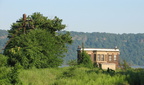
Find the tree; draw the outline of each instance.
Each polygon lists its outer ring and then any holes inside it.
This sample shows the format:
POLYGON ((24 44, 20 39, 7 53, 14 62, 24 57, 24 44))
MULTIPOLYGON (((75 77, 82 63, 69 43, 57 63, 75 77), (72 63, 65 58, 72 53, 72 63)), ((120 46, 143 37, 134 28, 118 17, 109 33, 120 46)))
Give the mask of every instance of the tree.
POLYGON ((129 64, 124 60, 120 63, 120 67, 124 70, 127 70, 131 68, 129 64))
POLYGON ((13 23, 12 27, 9 31, 9 36, 10 40, 6 46, 4 52, 4 54, 8 56, 8 64, 12 66, 13 66, 17 63, 19 63, 25 68, 30 68, 34 66, 38 68, 56 67, 62 64, 62 57, 64 57, 64 53, 68 51, 67 50, 66 44, 71 44, 72 42, 71 36, 70 36, 69 32, 67 32, 64 34, 59 33, 58 31, 60 31, 64 29, 65 27, 66 26, 62 24, 62 20, 56 17, 55 18, 51 20, 39 13, 34 13, 34 14, 26 18, 30 21, 28 22, 24 21, 20 21, 23 19, 19 19, 20 22, 13 23), (24 30, 25 27, 25 32, 24 30), (26 25, 23 25, 24 24, 26 25))
POLYGON ((84 44, 82 42, 82 49, 81 54, 81 58, 78 63, 80 65, 84 66, 85 67, 92 68, 93 66, 93 64, 91 60, 89 55, 84 51, 84 44))

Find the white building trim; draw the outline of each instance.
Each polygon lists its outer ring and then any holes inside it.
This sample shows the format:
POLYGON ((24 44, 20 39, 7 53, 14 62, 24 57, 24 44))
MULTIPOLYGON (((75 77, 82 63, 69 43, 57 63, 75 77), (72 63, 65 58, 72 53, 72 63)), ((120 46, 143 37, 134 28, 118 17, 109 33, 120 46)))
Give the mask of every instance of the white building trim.
MULTIPOLYGON (((119 49, 108 49, 96 48, 84 48, 84 51, 119 51, 119 49)), ((81 48, 77 50, 82 50, 82 48, 81 48)))

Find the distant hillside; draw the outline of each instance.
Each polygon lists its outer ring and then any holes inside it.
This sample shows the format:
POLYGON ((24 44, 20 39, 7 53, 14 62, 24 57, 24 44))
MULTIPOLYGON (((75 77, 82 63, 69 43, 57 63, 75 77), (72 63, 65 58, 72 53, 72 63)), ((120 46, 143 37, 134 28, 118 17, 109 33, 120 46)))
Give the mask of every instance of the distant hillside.
MULTIPOLYGON (((125 59, 127 61, 131 64, 136 65, 144 65, 144 33, 142 34, 121 34, 105 33, 94 32, 92 33, 76 32, 70 32, 73 40, 74 40, 72 45, 68 45, 68 53, 66 53, 66 57, 64 59, 66 64, 69 61, 67 60, 76 59, 77 57, 77 51, 76 51, 78 46, 79 46, 84 42, 85 47, 96 48, 114 48, 116 45, 119 48, 121 53, 120 56, 121 59, 125 59)), ((0 52, 2 51, 1 48, 2 49, 8 39, 7 40, 7 36, 8 34, 6 30, 0 30, 0 52)))
POLYGON ((3 48, 5 44, 8 39, 7 38, 8 32, 5 30, 0 30, 0 54, 2 52, 2 48, 3 48))
POLYGON ((76 51, 78 46, 81 45, 82 42, 84 42, 85 47, 94 48, 114 48, 116 46, 119 48, 121 53, 120 56, 121 59, 124 59, 130 63, 130 64, 135 65, 144 65, 144 34, 121 34, 105 33, 94 32, 92 33, 76 32, 70 32, 72 37, 74 41, 72 45, 69 45, 69 50, 67 54, 66 55, 65 60, 74 59, 76 59, 77 53, 76 51))

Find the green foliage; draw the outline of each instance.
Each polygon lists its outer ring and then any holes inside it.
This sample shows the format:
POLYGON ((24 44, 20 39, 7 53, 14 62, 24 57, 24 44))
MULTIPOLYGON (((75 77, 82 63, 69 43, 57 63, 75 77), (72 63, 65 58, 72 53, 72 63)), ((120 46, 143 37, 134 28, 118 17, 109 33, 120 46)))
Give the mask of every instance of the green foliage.
POLYGON ((59 77, 62 78, 60 77, 64 78, 68 78, 73 77, 77 75, 75 69, 76 71, 76 67, 72 67, 62 73, 62 76, 59 77))
POLYGON ((121 69, 126 70, 127 70, 131 68, 129 64, 124 60, 122 60, 124 61, 120 63, 120 65, 121 69))
MULTIPOLYGON (((8 76, 11 76, 12 80, 10 81, 5 79, 5 80, 0 79, 0 83, 2 85, 22 85, 20 84, 27 85, 143 85, 144 83, 144 69, 129 69, 125 71, 121 70, 117 71, 115 71, 115 73, 105 71, 101 69, 97 68, 92 68, 92 69, 81 67, 72 67, 56 68, 38 69, 35 68, 26 70, 18 70, 19 68, 18 64, 17 67, 13 68, 13 70, 11 70, 11 74, 8 76), (13 81, 13 82, 15 81, 15 83, 9 83, 13 81), (19 82, 16 83, 16 81, 17 81, 19 82), (20 75, 19 73, 20 71, 20 75)), ((2 76, 2 72, 0 75, 0 77, 0 78, 4 78, 5 77, 1 77, 2 76)), ((3 70, 4 74, 8 69, 6 70, 3 70)), ((5 75, 7 75, 6 73, 5 75)), ((0 71, 1 72, 1 70, 0 71)))
POLYGON ((8 58, 9 65, 10 65, 14 66, 16 63, 20 63, 24 68, 30 68, 34 67, 34 66, 38 68, 55 67, 59 66, 62 62, 62 59, 61 59, 64 55, 61 53, 65 52, 66 49, 64 49, 58 44, 57 44, 58 42, 53 35, 45 30, 38 29, 36 30, 30 31, 30 32, 25 35, 25 34, 19 36, 14 38, 9 45, 10 45, 5 52, 7 55, 8 53, 9 59, 8 58))
POLYGON ((79 65, 90 68, 94 67, 93 66, 93 64, 91 60, 89 55, 84 51, 81 53, 81 57, 82 57, 79 63, 79 65))
POLYGON ((11 85, 9 78, 9 74, 8 76, 9 72, 9 68, 8 70, 7 67, 3 66, 1 67, 0 68, 0 85, 11 85))
POLYGON ((144 69, 133 69, 125 71, 119 70, 121 71, 117 71, 111 75, 113 73, 96 68, 91 69, 82 67, 66 67, 64 68, 56 68, 40 69, 36 69, 22 70, 19 76, 21 81, 22 81, 24 85, 30 85, 28 84, 35 85, 143 85, 144 83, 143 79, 144 79, 143 73, 144 75, 144 69), (44 76, 45 75, 47 76, 44 76))
POLYGON ((10 85, 10 81, 8 76, 9 70, 9 68, 8 70, 6 66, 7 62, 7 57, 1 54, 0 55, 0 85, 10 85))
POLYGON ((143 79, 144 81, 144 69, 135 69, 131 70, 133 69, 129 69, 125 72, 125 76, 126 75, 128 76, 126 78, 130 85, 143 85, 144 83, 143 79))
POLYGON ((19 73, 18 72, 19 67, 18 69, 18 65, 17 65, 13 68, 10 70, 10 67, 5 66, 7 65, 7 57, 1 54, 0 55, 0 85, 20 85, 21 83, 18 77, 19 73))
POLYGON ((52 85, 53 81, 54 83, 56 79, 59 75, 60 77, 60 75, 63 71, 64 70, 66 69, 62 68, 52 68, 40 69, 32 68, 34 69, 23 70, 21 71, 19 77, 23 84, 24 85, 52 85))
POLYGON ((120 34, 106 33, 92 32, 94 33, 74 32, 70 32, 74 42, 73 41, 72 45, 67 46, 70 48, 68 48, 69 50, 67 54, 66 53, 65 61, 67 61, 71 59, 77 59, 77 51, 76 51, 78 46, 81 45, 82 41, 84 43, 86 48, 114 48, 116 45, 120 50, 120 54, 121 52, 120 59, 125 60, 132 65, 139 65, 143 66, 144 64, 144 51, 143 53, 144 49, 144 35, 143 33, 139 34, 141 33, 135 34, 120 34))
MULTIPOLYGON (((31 20, 33 20, 29 22, 23 21, 24 22, 19 22, 13 23, 12 27, 9 31, 9 36, 10 40, 7 45, 4 51, 4 54, 8 56, 8 64, 12 66, 15 66, 16 63, 19 63, 26 69, 34 67, 38 68, 57 67, 61 65, 63 60, 61 59, 64 57, 64 53, 67 51, 67 47, 66 44, 71 44, 72 42, 69 32, 64 33, 64 34, 56 32, 63 30, 65 27, 66 26, 62 24, 62 20, 56 17, 55 18, 51 20, 39 13, 34 13, 34 14, 26 18, 31 20), (24 28, 26 29, 24 32, 24 28), (25 24, 25 26, 22 25, 25 24)), ((20 21, 23 19, 19 19, 19 21, 20 21)))
POLYGON ((76 66, 77 64, 77 60, 70 60, 68 63, 69 66, 76 66))
POLYGON ((10 81, 8 75, 9 71, 6 66, 7 62, 7 57, 3 56, 5 55, 0 54, 0 85, 10 85, 10 81))
POLYGON ((63 30, 66 26, 62 24, 62 19, 59 19, 59 18, 55 16, 54 19, 50 20, 52 19, 48 19, 48 17, 44 17, 42 14, 38 13, 32 13, 34 14, 29 17, 33 20, 33 24, 35 28, 47 29, 49 32, 54 33, 57 31, 59 31, 63 30))
POLYGON ((7 57, 1 54, 0 55, 0 67, 6 66, 7 64, 7 57))
MULTIPOLYGON (((72 45, 67 45, 69 50, 68 49, 68 53, 65 53, 66 57, 64 57, 65 64, 66 62, 67 64, 69 60, 73 60, 77 58, 77 52, 76 50, 79 45, 81 45, 82 42, 84 42, 86 48, 114 48, 116 46, 120 49, 121 55, 120 54, 120 59, 125 60, 132 65, 144 65, 144 47, 144 35, 143 33, 133 34, 121 34, 105 33, 94 32, 92 33, 76 32, 72 32, 71 30, 70 34, 72 37, 73 41, 72 45)), ((6 37, 4 39, 0 39, 0 48, 2 49, 7 40, 6 37)), ((6 35, 7 37, 7 31, 3 30, 0 30, 1 31, 0 36, 2 32, 3 33, 6 33, 5 37, 6 35)), ((68 32, 64 31, 63 32, 59 32, 59 33, 64 34, 68 32)), ((16 25, 15 28, 17 27, 17 29, 20 24, 21 26, 20 22, 19 25, 16 25)), ((33 24, 33 22, 30 23, 33 24)), ((34 22, 37 23, 39 22, 34 22)), ((39 24, 41 24, 40 22, 39 24)), ((31 30, 30 28, 29 30, 31 30)))
POLYGON ((11 70, 9 74, 8 74, 10 82, 12 85, 22 85, 22 84, 18 76, 19 74, 20 65, 17 63, 11 70))
POLYGON ((84 51, 84 43, 82 43, 82 50, 79 56, 81 57, 78 59, 78 65, 83 66, 88 68, 92 68, 93 66, 93 64, 91 60, 89 55, 84 51))

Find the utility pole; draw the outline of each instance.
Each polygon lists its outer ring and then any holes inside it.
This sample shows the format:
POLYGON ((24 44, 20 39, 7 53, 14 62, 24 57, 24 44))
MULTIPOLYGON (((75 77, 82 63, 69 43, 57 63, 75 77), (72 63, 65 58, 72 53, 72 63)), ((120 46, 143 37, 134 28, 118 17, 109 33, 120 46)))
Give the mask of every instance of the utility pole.
MULTIPOLYGON (((23 17, 21 21, 15 21, 18 22, 22 22, 22 26, 18 26, 18 27, 17 31, 20 31, 18 30, 23 29, 24 34, 26 34, 26 30, 27 24, 28 26, 29 28, 29 23, 28 24, 25 22, 30 22, 33 20, 29 19, 31 20, 27 20, 27 18, 26 14, 23 14, 23 17)), ((3 49, 3 51, 10 42, 18 33, 19 32, 16 32, 7 42, 3 49)), ((34 29, 34 26, 30 26, 30 28, 34 29)))
POLYGON ((26 14, 23 14, 23 23, 24 33, 25 35, 26 29, 26 14))
MULTIPOLYGON (((31 22, 33 20, 28 20, 26 14, 23 14, 23 18, 22 21, 16 21, 18 22, 22 22, 22 27, 24 31, 24 35, 26 32, 26 27, 28 24, 28 26, 30 25, 25 22, 31 22)), ((32 25, 31 28, 34 28, 32 25)))

